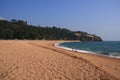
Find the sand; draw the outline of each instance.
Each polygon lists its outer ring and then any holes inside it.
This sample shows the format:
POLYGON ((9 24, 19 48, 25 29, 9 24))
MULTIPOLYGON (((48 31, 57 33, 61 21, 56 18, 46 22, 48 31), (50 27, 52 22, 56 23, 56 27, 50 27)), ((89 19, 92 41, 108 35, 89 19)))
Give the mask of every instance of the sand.
POLYGON ((69 51, 59 48, 54 47, 54 43, 61 42, 66 42, 64 41, 41 41, 35 40, 37 41, 19 40, 1 40, 0 43, 0 80, 120 80, 120 59, 113 58, 95 55, 84 53, 80 53, 69 51))

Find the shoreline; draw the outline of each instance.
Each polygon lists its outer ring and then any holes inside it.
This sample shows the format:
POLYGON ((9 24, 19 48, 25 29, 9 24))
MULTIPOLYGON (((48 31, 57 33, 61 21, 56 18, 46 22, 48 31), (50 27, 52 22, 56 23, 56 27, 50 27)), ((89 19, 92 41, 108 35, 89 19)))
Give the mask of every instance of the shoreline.
MULTIPOLYGON (((120 74, 120 67, 119 69, 120 65, 119 61, 120 63, 120 58, 116 58, 102 55, 97 54, 93 54, 86 52, 88 53, 80 52, 76 52, 71 50, 73 49, 69 50, 66 50, 72 52, 76 55, 82 57, 87 60, 91 62, 91 63, 96 65, 97 66, 98 66, 102 69, 111 74, 115 76, 117 76, 118 79, 120 79, 119 75, 117 74, 120 74), (119 71, 114 71, 117 70, 119 71)), ((67 49, 61 48, 59 49, 63 49, 65 50, 67 49)))
MULTIPOLYGON (((74 51, 67 50, 60 48, 55 47, 55 43, 71 42, 73 42, 77 42, 73 40, 71 41, 70 40, 66 41, 62 40, 61 42, 61 40, 55 41, 53 39, 52 43, 50 40, 49 42, 48 40, 49 46, 50 44, 49 49, 60 52, 61 53, 62 51, 65 55, 72 56, 78 58, 82 57, 84 59, 95 65, 108 73, 109 73, 114 76, 118 79, 120 79, 120 76, 117 74, 120 74, 120 62, 119 64, 120 60, 119 58, 115 58, 109 57, 98 55, 86 53, 86 54, 82 52, 81 51, 78 55, 78 52, 72 52, 74 51), (112 64, 114 65, 111 65, 112 64)), ((47 42, 46 40, 45 42, 47 42)), ((45 44, 44 46, 46 46, 45 44)), ((47 46, 46 48, 48 48, 47 46)))
POLYGON ((85 80, 83 79, 90 80, 88 79, 95 80, 119 80, 120 78, 119 73, 120 75, 120 59, 107 57, 90 54, 79 53, 77 52, 70 51, 63 49, 55 47, 55 43, 66 42, 72 42, 70 41, 51 41, 29 40, 13 40, 5 41, 7 40, 3 40, 1 41, 0 42, 0 79, 12 79, 16 80, 29 79, 33 80, 34 79, 39 80, 39 79, 43 80, 47 79, 46 80, 52 79, 53 80, 73 80, 80 79, 85 80))
MULTIPOLYGON (((101 54, 97 54, 97 52, 88 51, 84 50, 74 49, 75 48, 70 48, 63 46, 61 46, 58 44, 65 43, 67 42, 61 42, 59 43, 55 43, 54 46, 60 48, 71 51, 81 53, 90 54, 94 55, 107 57, 116 58, 120 59, 120 56, 116 56, 108 55, 101 54)), ((73 40, 72 42, 74 42, 73 40)), ((99 52, 98 51, 98 53, 99 53, 99 52)))

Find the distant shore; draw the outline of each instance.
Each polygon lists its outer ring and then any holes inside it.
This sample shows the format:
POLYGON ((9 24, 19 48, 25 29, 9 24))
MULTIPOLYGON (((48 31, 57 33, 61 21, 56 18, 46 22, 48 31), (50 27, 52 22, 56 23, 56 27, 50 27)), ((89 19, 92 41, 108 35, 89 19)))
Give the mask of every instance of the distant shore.
POLYGON ((47 40, 49 41, 43 40, 0 40, 0 79, 2 80, 6 79, 7 80, 18 80, 29 79, 34 80, 32 79, 43 80, 50 80, 48 79, 55 80, 81 80, 79 79, 88 80, 115 80, 119 79, 118 80, 120 79, 119 73, 120 75, 120 59, 102 56, 95 55, 91 54, 79 53, 62 49, 54 46, 55 43, 66 42, 71 42, 69 41, 53 41, 47 40))

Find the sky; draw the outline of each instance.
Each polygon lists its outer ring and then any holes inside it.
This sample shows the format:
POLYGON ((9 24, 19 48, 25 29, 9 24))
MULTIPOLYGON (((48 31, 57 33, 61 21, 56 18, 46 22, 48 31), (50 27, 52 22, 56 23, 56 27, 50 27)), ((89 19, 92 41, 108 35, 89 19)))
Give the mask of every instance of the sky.
POLYGON ((55 26, 69 29, 73 31, 79 31, 77 30, 83 31, 100 36, 103 40, 108 41, 120 41, 120 0, 0 0, 0 19, 5 19, 9 20, 13 19, 20 20, 24 20, 28 22, 28 24, 34 25, 39 26, 37 25, 44 26, 55 26))

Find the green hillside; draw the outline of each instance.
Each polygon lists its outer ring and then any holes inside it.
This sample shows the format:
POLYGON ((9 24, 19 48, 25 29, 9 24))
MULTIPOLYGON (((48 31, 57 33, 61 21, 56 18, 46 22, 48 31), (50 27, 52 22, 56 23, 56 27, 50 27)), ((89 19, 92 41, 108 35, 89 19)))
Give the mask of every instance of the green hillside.
POLYGON ((21 20, 17 20, 13 19, 10 21, 4 20, 0 20, 0 39, 18 39, 22 40, 23 39, 34 40, 38 39, 36 40, 44 40, 42 39, 47 40, 74 40, 89 41, 102 41, 102 39, 98 36, 91 34, 86 33, 88 32, 77 31, 73 31, 63 28, 59 28, 54 26, 52 27, 44 27, 38 26, 28 25, 26 21, 21 20))

